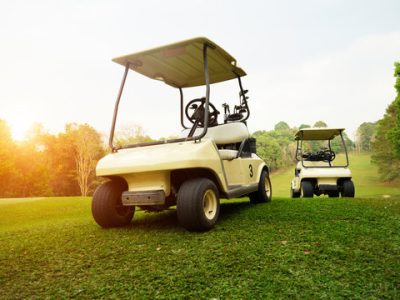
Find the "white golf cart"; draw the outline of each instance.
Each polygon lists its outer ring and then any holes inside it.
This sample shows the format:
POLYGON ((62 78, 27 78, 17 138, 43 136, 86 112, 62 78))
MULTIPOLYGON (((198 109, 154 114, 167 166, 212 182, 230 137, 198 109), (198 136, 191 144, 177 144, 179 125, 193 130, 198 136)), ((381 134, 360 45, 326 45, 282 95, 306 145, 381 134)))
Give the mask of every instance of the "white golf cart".
POLYGON ((255 139, 250 137, 246 123, 250 115, 248 104, 247 90, 243 90, 241 77, 247 74, 237 66, 235 59, 220 47, 205 37, 193 39, 137 53, 116 58, 112 61, 124 65, 125 71, 115 106, 109 142, 112 153, 99 160, 96 170, 96 175, 110 179, 98 188, 93 195, 92 212, 95 221, 102 227, 124 226, 130 223, 136 207, 146 210, 155 211, 164 210, 176 205, 178 220, 188 230, 202 231, 212 228, 217 221, 220 209, 220 198, 234 198, 248 196, 252 203, 270 202, 272 193, 269 170, 264 161, 256 155, 255 139), (180 122, 183 129, 183 137, 177 139, 121 146, 115 146, 113 141, 119 103, 129 69, 153 79, 160 80, 180 91, 180 122), (228 104, 223 105, 225 113, 223 123, 218 123, 219 112, 210 101, 210 84, 225 81, 237 78, 239 85, 239 103, 233 107, 232 114, 228 104), (184 106, 183 88, 206 86, 205 97, 192 100, 184 106), (185 125, 184 114, 191 124, 185 125))
POLYGON ((322 194, 326 194, 330 197, 354 197, 355 193, 355 188, 352 179, 351 172, 348 167, 349 165, 348 154, 342 132, 344 128, 306 128, 298 131, 295 136, 295 140, 297 140, 296 158, 297 162, 295 170, 295 176, 291 183, 291 198, 306 197, 313 197, 314 194, 318 196, 322 194), (334 145, 344 153, 336 154, 333 150, 334 145), (333 145, 334 139, 336 143, 333 145))

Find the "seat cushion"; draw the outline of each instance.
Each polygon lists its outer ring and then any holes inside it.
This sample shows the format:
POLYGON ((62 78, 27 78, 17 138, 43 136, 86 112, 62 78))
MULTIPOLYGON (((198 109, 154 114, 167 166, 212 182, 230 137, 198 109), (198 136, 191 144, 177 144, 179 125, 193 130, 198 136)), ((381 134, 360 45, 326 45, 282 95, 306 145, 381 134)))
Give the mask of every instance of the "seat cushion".
MULTIPOLYGON (((241 122, 235 122, 231 123, 223 124, 213 127, 209 127, 205 136, 205 138, 209 138, 213 140, 217 144, 221 145, 226 144, 239 143, 246 139, 250 136, 247 126, 241 122)), ((198 128, 195 132, 194 136, 201 134, 204 128, 198 128)), ((191 129, 186 129, 182 132, 182 136, 186 137, 189 133, 191 129)))
POLYGON ((219 149, 219 154, 222 160, 232 160, 236 158, 237 158, 238 152, 237 150, 223 149, 219 149))

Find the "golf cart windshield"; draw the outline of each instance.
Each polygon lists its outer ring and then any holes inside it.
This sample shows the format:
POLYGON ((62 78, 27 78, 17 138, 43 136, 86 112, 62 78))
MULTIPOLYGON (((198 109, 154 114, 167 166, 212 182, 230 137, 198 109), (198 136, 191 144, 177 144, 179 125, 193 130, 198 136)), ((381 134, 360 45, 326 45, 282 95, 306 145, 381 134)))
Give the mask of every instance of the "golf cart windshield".
MULTIPOLYGON (((223 49, 208 39, 203 37, 192 39, 116 58, 112 61, 125 66, 125 71, 115 106, 113 121, 110 134, 109 145, 113 151, 124 148, 189 140, 200 140, 207 132, 208 126, 217 126, 216 119, 219 113, 209 101, 210 95, 210 84, 238 78, 240 90, 240 105, 236 105, 233 113, 226 117, 225 122, 234 121, 240 121, 245 122, 248 118, 250 113, 247 104, 246 90, 242 89, 241 77, 247 74, 237 65, 236 60, 223 49), (181 101, 181 124, 183 128, 188 129, 184 123, 183 88, 201 86, 206 85, 205 97, 196 99, 189 102, 192 106, 187 106, 185 112, 186 116, 193 125, 188 136, 184 138, 143 144, 129 145, 115 148, 113 141, 118 108, 127 75, 130 69, 152 79, 159 80, 171 86, 179 89, 181 101), (200 134, 195 136, 196 128, 204 128, 200 134), (191 112, 190 117, 187 111, 191 112)), ((225 114, 230 109, 225 107, 225 114)))
POLYGON ((304 167, 347 167, 349 163, 346 145, 342 133, 345 128, 308 128, 299 130, 296 134, 295 139, 297 141, 296 160, 301 162, 304 167))

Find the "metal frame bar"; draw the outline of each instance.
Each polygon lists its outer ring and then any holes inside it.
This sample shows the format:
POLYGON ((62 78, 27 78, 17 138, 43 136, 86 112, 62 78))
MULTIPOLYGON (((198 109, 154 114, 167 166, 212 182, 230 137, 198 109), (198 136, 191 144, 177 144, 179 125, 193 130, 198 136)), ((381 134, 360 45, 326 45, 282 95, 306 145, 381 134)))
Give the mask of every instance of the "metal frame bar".
POLYGON ((189 127, 187 127, 184 123, 184 115, 183 110, 184 110, 183 106, 184 102, 183 92, 181 87, 179 87, 180 97, 180 106, 181 106, 180 110, 181 116, 180 115, 181 120, 181 124, 184 129, 189 129, 189 127))
MULTIPOLYGON (((207 50, 210 46, 209 44, 205 43, 203 46, 203 58, 204 72, 206 88, 206 94, 204 108, 204 124, 203 131, 198 136, 194 136, 193 139, 196 141, 200 141, 206 134, 208 129, 209 109, 210 88, 208 63, 207 50)), ((191 132, 196 130, 197 124, 196 124, 192 126, 191 132)))
POLYGON ((238 74, 237 76, 238 80, 241 93, 244 100, 247 112, 247 116, 246 117, 242 122, 244 122, 248 119, 250 115, 250 111, 247 103, 246 97, 244 93, 244 90, 242 85, 241 78, 238 74))
POLYGON ((110 132, 109 143, 109 148, 110 146, 112 152, 116 152, 117 148, 113 146, 113 140, 114 136, 115 128, 117 117, 119 105, 121 98, 122 94, 125 84, 129 69, 129 63, 127 63, 125 67, 125 71, 123 77, 120 87, 116 102, 115 104, 113 118, 112 124, 110 132))
POLYGON ((346 157, 346 163, 345 167, 348 167, 349 165, 348 153, 345 141, 341 130, 340 134, 343 145, 345 151, 346 157))

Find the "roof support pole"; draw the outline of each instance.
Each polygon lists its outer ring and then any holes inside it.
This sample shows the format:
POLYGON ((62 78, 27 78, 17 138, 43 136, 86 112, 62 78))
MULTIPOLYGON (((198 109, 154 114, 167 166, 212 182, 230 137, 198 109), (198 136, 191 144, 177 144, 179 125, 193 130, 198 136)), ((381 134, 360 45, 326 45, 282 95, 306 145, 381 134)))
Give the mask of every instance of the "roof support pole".
POLYGON ((205 102, 204 121, 204 132, 203 130, 204 135, 206 134, 208 126, 209 114, 209 108, 210 88, 209 75, 208 60, 207 53, 208 45, 206 42, 203 47, 203 56, 204 68, 204 72, 206 88, 206 98, 205 102))
POLYGON ((191 129, 191 130, 188 136, 187 140, 193 139, 196 141, 201 140, 206 134, 208 129, 209 115, 209 106, 210 90, 209 71, 208 64, 207 49, 212 46, 204 42, 203 47, 203 58, 204 70, 204 74, 206 89, 206 95, 204 104, 204 120, 203 125, 204 123, 203 131, 197 136, 192 137, 198 125, 198 121, 197 120, 191 129))
POLYGON ((207 50, 209 46, 207 43, 204 43, 203 48, 203 57, 204 71, 204 75, 206 87, 206 94, 204 108, 204 127, 202 133, 199 135, 194 137, 195 140, 199 140, 205 136, 207 132, 208 128, 209 114, 209 105, 210 91, 209 72, 208 63, 207 50))
POLYGON ((116 122, 118 111, 120 101, 124 87, 129 69, 129 63, 127 63, 125 67, 125 71, 123 77, 119 91, 115 105, 114 111, 112 124, 110 133, 109 142, 109 148, 110 146, 112 152, 116 152, 116 148, 114 147, 113 142, 114 135, 116 122))
POLYGON ((184 129, 188 129, 189 128, 185 126, 184 122, 183 111, 184 109, 183 104, 184 106, 183 99, 184 101, 183 96, 183 92, 181 87, 179 87, 180 97, 180 111, 181 117, 180 115, 181 123, 181 124, 184 129))
POLYGON ((239 104, 243 105, 244 104, 247 111, 247 115, 245 119, 241 121, 245 122, 248 119, 250 115, 250 111, 247 102, 246 95, 243 88, 241 80, 241 77, 235 73, 237 76, 239 84, 241 95, 242 95, 241 99, 244 103, 243 104, 241 100, 241 103, 239 104))
POLYGON ((340 134, 344 149, 346 157, 346 163, 345 167, 348 167, 349 165, 348 153, 345 141, 341 130, 340 133, 340 134))

